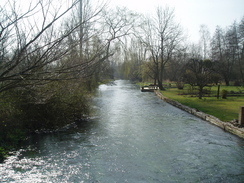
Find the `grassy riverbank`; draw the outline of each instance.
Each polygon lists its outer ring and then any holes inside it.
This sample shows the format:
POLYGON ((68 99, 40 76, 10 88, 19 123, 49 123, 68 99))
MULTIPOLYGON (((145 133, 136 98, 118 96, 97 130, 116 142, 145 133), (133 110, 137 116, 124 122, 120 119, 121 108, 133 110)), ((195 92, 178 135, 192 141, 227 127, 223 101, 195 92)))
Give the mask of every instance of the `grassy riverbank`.
POLYGON ((198 109, 198 110, 216 117, 223 121, 230 121, 234 119, 238 119, 239 111, 240 106, 244 106, 244 97, 227 97, 227 99, 221 99, 223 98, 218 99, 215 97, 204 97, 203 99, 199 99, 196 97, 191 96, 187 95, 180 95, 181 91, 177 91, 179 90, 175 88, 171 88, 164 91, 162 91, 162 94, 167 97, 172 99, 192 108, 198 109))
MULTIPOLYGON (((208 92, 204 95, 203 99, 198 99, 197 94, 197 90, 192 90, 189 85, 185 85, 185 87, 181 90, 175 87, 175 84, 165 84, 166 91, 161 91, 163 95, 171 99, 172 99, 192 108, 198 109, 198 110, 216 117, 223 121, 231 121, 235 119, 238 119, 240 106, 244 106, 244 88, 242 87, 230 86, 221 86, 220 89, 220 96, 218 100, 217 97, 217 90, 218 90, 217 86, 207 87, 204 89, 208 92), (221 94, 222 89, 228 91, 227 97, 226 99, 222 99, 221 94)), ((144 84, 139 84, 142 85, 144 84)))

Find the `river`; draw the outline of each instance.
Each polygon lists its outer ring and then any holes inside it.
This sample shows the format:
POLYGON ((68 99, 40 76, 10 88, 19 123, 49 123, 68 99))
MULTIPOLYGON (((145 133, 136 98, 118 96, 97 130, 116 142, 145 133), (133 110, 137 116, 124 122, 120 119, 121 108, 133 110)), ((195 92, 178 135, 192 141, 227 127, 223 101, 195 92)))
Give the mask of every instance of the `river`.
POLYGON ((139 87, 127 81, 121 80, 116 80, 114 84, 102 85, 98 88, 96 96, 93 101, 94 116, 91 119, 78 125, 74 128, 64 131, 51 134, 38 134, 29 139, 26 147, 16 152, 0 165, 0 182, 16 182, 20 183, 35 182, 50 182, 54 183, 58 182, 97 183, 121 183, 125 182, 132 183, 154 183, 158 182, 173 183, 177 182, 182 183, 221 183, 241 183, 244 179, 244 140, 233 135, 225 132, 221 129, 170 105, 157 98, 154 93, 148 93, 140 92, 139 87))

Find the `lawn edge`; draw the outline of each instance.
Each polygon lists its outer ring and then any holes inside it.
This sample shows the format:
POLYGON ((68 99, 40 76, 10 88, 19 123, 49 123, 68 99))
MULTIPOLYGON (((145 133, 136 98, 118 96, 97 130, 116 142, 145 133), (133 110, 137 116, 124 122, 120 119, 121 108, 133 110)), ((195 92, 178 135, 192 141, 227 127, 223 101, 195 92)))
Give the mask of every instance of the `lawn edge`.
POLYGON ((202 112, 193 108, 191 108, 180 103, 169 98, 164 96, 159 90, 154 90, 154 93, 162 100, 178 108, 196 116, 214 125, 219 127, 225 131, 233 134, 238 136, 242 138, 244 138, 244 128, 240 128, 233 125, 232 123, 228 122, 224 122, 219 119, 216 117, 202 112))

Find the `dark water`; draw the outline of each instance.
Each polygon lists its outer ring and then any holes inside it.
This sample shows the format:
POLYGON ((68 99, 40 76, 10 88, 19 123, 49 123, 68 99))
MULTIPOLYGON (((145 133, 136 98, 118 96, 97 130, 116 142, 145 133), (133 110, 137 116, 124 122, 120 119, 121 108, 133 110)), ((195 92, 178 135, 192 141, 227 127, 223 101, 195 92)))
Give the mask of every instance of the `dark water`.
POLYGON ((210 124, 172 106, 160 100, 152 93, 143 93, 134 85, 127 81, 120 80, 115 82, 115 85, 103 85, 99 88, 97 97, 94 100, 94 106, 95 116, 91 120, 68 131, 45 135, 37 135, 29 140, 29 146, 17 152, 2 164, 0 164, 0 182, 63 182, 78 182, 111 183, 116 182, 120 183, 124 182, 135 183, 161 182, 170 183, 180 182, 191 183, 217 183, 221 182, 232 183, 239 183, 244 182, 244 140, 230 134, 210 124))

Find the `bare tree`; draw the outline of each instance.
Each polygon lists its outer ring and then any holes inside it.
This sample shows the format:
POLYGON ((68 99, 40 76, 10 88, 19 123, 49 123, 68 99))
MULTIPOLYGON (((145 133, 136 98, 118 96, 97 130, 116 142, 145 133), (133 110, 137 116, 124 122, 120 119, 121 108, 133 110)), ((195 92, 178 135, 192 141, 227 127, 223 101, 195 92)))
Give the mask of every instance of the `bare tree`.
POLYGON ((240 75, 242 83, 242 86, 244 86, 244 17, 243 17, 239 25, 239 29, 240 45, 240 54, 239 65, 240 75))
POLYGON ((146 54, 150 54, 148 61, 150 62, 146 63, 147 68, 146 67, 146 72, 149 76, 151 78, 154 80, 154 85, 156 85, 158 81, 159 73, 159 69, 160 57, 159 59, 160 52, 160 48, 158 45, 158 37, 155 31, 155 28, 153 23, 152 22, 151 18, 146 18, 146 19, 141 27, 142 29, 142 34, 139 38, 146 49, 146 54), (150 70, 148 70, 149 67, 150 70), (152 72, 149 71, 151 70, 152 72))
POLYGON ((62 8, 56 8, 55 2, 41 0, 36 2, 36 4, 30 4, 25 13, 20 13, 17 9, 16 3, 8 1, 4 7, 0 7, 0 17, 1 21, 0 28, 0 42, 1 48, 0 77, 1 87, 0 92, 6 90, 22 86, 34 85, 43 83, 43 81, 64 80, 90 76, 94 71, 94 66, 103 61, 110 55, 105 53, 105 48, 109 43, 102 43, 98 46, 97 44, 96 52, 87 50, 92 50, 94 38, 96 34, 94 31, 90 33, 93 27, 90 26, 98 16, 104 6, 102 6, 92 11, 91 10, 83 18, 82 22, 75 18, 65 22, 70 15, 73 9, 78 6, 79 1, 77 0, 72 2, 66 9, 62 8), (75 56, 78 52, 77 48, 80 42, 79 35, 80 26, 82 27, 86 35, 82 40, 86 45, 86 56, 82 62, 80 61, 80 57, 75 56))
POLYGON ((216 63, 219 67, 215 70, 220 74, 221 74, 227 86, 229 85, 231 80, 235 79, 235 76, 239 75, 237 73, 239 69, 240 76, 242 72, 241 55, 241 51, 242 45, 240 37, 240 34, 238 34, 238 27, 236 22, 231 26, 225 31, 224 31, 219 27, 217 27, 211 43, 212 54, 212 58, 216 63), (235 66, 240 65, 237 67, 235 66))
POLYGON ((213 65, 212 61, 208 60, 203 60, 193 59, 194 58, 190 59, 186 65, 185 81, 186 80, 192 86, 196 86, 199 88, 199 92, 198 94, 199 99, 202 99, 203 93, 203 88, 212 82, 212 72, 213 74, 212 65, 213 65))
POLYGON ((62 44, 75 28, 64 31, 55 31, 55 24, 68 14, 72 8, 76 5, 76 1, 74 2, 68 7, 62 11, 56 10, 51 2, 41 1, 41 0, 34 4, 30 4, 25 13, 19 13, 15 2, 8 1, 5 5, 0 7, 0 16, 1 20, 0 31, 0 38, 1 54, 0 70, 1 68, 0 77, 1 87, 0 92, 6 90, 17 87, 28 85, 30 80, 36 83, 41 80, 49 80, 53 77, 52 69, 56 62, 62 58, 69 51, 62 44))
POLYGON ((203 59, 207 59, 209 57, 210 41, 210 33, 208 29, 207 25, 202 24, 200 27, 200 44, 203 50, 203 59))
POLYGON ((109 45, 107 48, 108 53, 110 48, 112 41, 116 40, 124 44, 127 36, 135 34, 134 33, 134 28, 137 16, 136 14, 132 12, 125 8, 120 8, 116 7, 118 8, 114 11, 115 10, 104 11, 103 14, 104 19, 104 23, 102 24, 104 29, 104 35, 109 45))
MULTIPOLYGON (((103 11, 103 18, 101 22, 102 30, 103 30, 102 34, 104 34, 102 36, 107 44, 106 49, 106 53, 107 55, 111 54, 111 55, 115 54, 115 52, 121 49, 126 49, 127 44, 127 40, 131 38, 128 38, 134 34, 134 30, 136 19, 138 15, 134 13, 126 8, 118 8, 118 7, 114 10, 103 11)), ((114 63, 118 58, 114 59, 116 60, 111 60, 107 59, 107 63, 108 61, 114 68, 114 63)))
POLYGON ((211 45, 212 57, 213 60, 222 60, 224 56, 225 46, 225 42, 224 33, 222 29, 223 28, 217 27, 215 31, 214 35, 212 39, 211 45))
POLYGON ((177 88, 179 89, 183 89, 184 85, 184 79, 185 69, 185 65, 187 64, 189 57, 189 56, 186 52, 186 47, 184 50, 182 47, 182 50, 179 50, 178 53, 174 55, 171 61, 168 65, 167 63, 167 71, 166 69, 167 76, 170 81, 176 81, 177 88))
POLYGON ((131 39, 130 44, 124 51, 125 52, 124 63, 123 62, 121 69, 120 67, 120 72, 124 73, 122 74, 125 79, 135 80, 138 81, 142 81, 142 66, 145 62, 146 59, 145 54, 146 51, 145 48, 138 39, 131 39))
POLYGON ((146 21, 146 26, 147 24, 148 28, 144 28, 144 32, 146 36, 144 39, 142 39, 147 48, 151 54, 152 57, 155 64, 155 69, 157 72, 155 73, 155 77, 157 77, 157 81, 160 89, 163 90, 163 80, 165 72, 165 67, 168 62, 170 62, 177 49, 181 42, 183 38, 183 33, 181 28, 179 24, 175 23, 174 10, 171 9, 167 7, 163 9, 159 7, 157 10, 156 15, 155 17, 151 19, 146 21))

